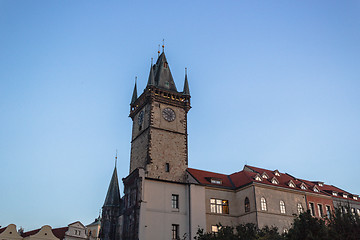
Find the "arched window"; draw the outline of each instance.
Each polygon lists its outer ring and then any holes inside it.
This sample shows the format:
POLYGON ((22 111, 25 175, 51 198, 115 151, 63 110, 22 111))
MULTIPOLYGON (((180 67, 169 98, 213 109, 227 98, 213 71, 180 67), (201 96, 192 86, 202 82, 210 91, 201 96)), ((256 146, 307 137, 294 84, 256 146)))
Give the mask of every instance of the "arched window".
POLYGON ((263 197, 261 199, 261 210, 266 211, 267 209, 266 199, 263 197))
POLYGON ((250 212, 250 202, 247 196, 245 199, 245 212, 250 212))
POLYGON ((281 200, 280 203, 280 212, 284 214, 286 213, 285 205, 284 201, 281 200))
POLYGON ((298 203, 297 207, 298 209, 298 214, 300 214, 304 212, 304 211, 303 207, 301 203, 298 203))

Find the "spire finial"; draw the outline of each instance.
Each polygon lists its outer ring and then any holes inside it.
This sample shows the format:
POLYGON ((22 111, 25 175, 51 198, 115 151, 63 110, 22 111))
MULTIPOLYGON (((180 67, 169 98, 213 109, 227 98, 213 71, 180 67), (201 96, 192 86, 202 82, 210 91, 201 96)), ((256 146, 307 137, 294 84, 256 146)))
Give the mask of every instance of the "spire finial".
POLYGON ((164 46, 165 48, 164 40, 163 38, 162 43, 162 52, 164 52, 164 46))
POLYGON ((160 44, 158 44, 158 58, 160 54, 160 44))
POLYGON ((135 83, 132 97, 131 102, 130 104, 134 104, 137 99, 137 75, 135 78, 135 83))
POLYGON ((115 168, 117 165, 117 156, 118 150, 116 149, 115 163, 115 168))
POLYGON ((185 67, 185 75, 187 75, 187 67, 185 67))
POLYGON ((153 64, 153 58, 151 58, 151 67, 153 64))
POLYGON ((189 87, 187 76, 187 68, 185 68, 185 77, 184 86, 182 94, 185 95, 186 95, 190 96, 190 92, 189 87))

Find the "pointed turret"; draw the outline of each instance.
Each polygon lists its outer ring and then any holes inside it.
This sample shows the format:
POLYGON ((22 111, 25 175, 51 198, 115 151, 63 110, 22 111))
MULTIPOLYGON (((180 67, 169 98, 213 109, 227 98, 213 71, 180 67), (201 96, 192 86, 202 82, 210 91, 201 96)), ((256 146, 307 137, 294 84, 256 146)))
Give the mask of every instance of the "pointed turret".
POLYGON ((114 206, 120 206, 120 202, 121 202, 120 198, 120 194, 118 180, 116 167, 115 166, 113 173, 108 190, 105 201, 103 207, 114 206))
POLYGON ((164 89, 177 92, 176 86, 173 79, 167 60, 163 51, 156 62, 155 70, 155 86, 164 89))
POLYGON ((187 76, 187 68, 185 68, 185 77, 184 86, 182 94, 185 95, 190 96, 190 92, 189 87, 187 76))
POLYGON ((147 86, 151 86, 155 85, 154 75, 154 71, 153 69, 154 67, 151 61, 151 65, 148 81, 147 86))
POLYGON ((137 99, 137 84, 135 79, 135 83, 132 97, 131 104, 134 104, 137 99))

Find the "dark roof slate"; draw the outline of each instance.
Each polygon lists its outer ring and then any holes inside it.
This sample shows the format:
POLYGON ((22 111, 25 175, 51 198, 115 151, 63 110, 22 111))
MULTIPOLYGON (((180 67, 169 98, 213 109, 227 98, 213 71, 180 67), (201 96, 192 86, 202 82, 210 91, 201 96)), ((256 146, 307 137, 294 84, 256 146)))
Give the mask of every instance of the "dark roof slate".
POLYGON ((120 192, 119 188, 117 172, 116 168, 115 166, 113 173, 109 186, 105 201, 103 207, 108 206, 120 206, 121 202, 120 197, 120 192))

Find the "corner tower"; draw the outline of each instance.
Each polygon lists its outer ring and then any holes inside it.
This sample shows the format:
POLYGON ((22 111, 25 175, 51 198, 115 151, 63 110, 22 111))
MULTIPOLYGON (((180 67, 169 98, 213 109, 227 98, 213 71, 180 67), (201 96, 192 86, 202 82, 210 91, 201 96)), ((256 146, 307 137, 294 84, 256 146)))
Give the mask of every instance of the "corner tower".
POLYGON ((174 81, 164 51, 158 58, 156 64, 151 64, 148 82, 146 87, 141 95, 137 98, 137 90, 135 86, 130 107, 130 116, 133 122, 131 147, 130 168, 130 173, 139 168, 143 168, 147 176, 145 177, 170 181, 183 182, 188 164, 188 155, 187 114, 190 109, 190 92, 187 78, 187 74, 185 75, 184 88, 183 92, 178 92, 174 81))
POLYGON ((115 166, 113 173, 109 186, 102 210, 101 228, 100 231, 99 236, 101 240, 121 240, 120 236, 121 220, 120 216, 121 214, 122 201, 120 197, 120 194, 118 181, 117 170, 115 166))

